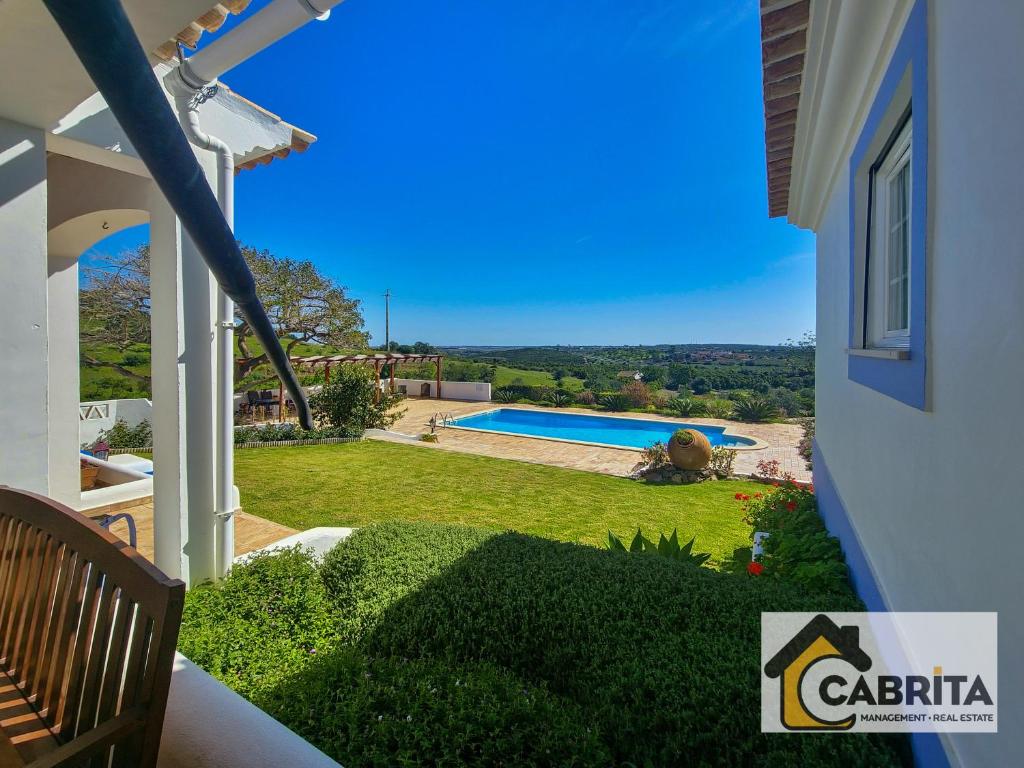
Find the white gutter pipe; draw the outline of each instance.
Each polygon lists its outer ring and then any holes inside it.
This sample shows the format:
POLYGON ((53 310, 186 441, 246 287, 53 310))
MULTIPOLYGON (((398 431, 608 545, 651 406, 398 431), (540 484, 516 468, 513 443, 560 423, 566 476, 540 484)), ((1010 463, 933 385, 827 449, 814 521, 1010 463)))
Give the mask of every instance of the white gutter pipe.
POLYGON ((180 74, 183 81, 196 90, 213 82, 221 75, 313 19, 326 20, 332 7, 340 4, 344 0, 276 0, 250 18, 192 56, 180 66, 180 74))
MULTIPOLYGON (((215 399, 216 424, 215 521, 217 548, 215 569, 219 577, 226 576, 234 557, 234 517, 235 513, 233 473, 234 427, 234 303, 222 290, 218 290, 216 326, 218 344, 215 380, 217 384, 215 399)), ((194 92, 190 89, 176 85, 171 89, 181 126, 190 143, 203 149, 215 152, 217 156, 217 198, 229 228, 234 229, 234 157, 231 149, 223 140, 202 131, 197 109, 204 99, 206 89, 194 92)))
MULTIPOLYGON (((222 140, 203 131, 200 125, 198 107, 208 96, 208 88, 219 76, 313 19, 326 20, 331 9, 343 0, 276 0, 259 12, 179 65, 167 78, 168 88, 173 95, 182 129, 193 145, 216 153, 218 161, 217 196, 227 224, 233 230, 234 182, 234 157, 231 148, 222 140)), ((233 473, 234 427, 234 303, 222 291, 218 291, 217 310, 217 370, 216 421, 217 464, 215 476, 215 509, 217 552, 216 571, 221 578, 226 575, 234 559, 234 517, 235 513, 233 473)))

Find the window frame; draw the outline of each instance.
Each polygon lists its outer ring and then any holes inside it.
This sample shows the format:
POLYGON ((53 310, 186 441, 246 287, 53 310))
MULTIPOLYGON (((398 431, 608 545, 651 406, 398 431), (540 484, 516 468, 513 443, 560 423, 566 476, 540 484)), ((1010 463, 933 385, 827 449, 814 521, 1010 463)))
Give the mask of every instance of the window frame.
POLYGON ((909 109, 902 117, 869 171, 867 224, 862 317, 863 321, 863 347, 867 349, 892 347, 905 348, 909 346, 911 333, 912 271, 913 191, 912 153, 913 133, 912 115, 909 109), (890 237, 892 230, 890 199, 891 183, 902 171, 906 171, 905 227, 906 231, 905 276, 906 326, 898 329, 889 329, 890 292, 892 287, 890 237), (873 262, 877 260, 876 269, 872 270, 873 262))

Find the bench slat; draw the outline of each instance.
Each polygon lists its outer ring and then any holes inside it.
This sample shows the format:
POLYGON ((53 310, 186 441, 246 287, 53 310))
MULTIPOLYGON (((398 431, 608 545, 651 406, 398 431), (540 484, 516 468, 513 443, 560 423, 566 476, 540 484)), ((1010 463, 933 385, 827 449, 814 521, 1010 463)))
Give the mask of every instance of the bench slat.
POLYGON ((0 670, 12 684, 2 688, 14 699, 0 701, 0 730, 10 738, 24 758, 24 745, 50 752, 32 766, 79 764, 92 755, 108 766, 155 766, 184 596, 183 582, 168 578, 128 545, 76 512, 37 495, 0 487, 0 670))

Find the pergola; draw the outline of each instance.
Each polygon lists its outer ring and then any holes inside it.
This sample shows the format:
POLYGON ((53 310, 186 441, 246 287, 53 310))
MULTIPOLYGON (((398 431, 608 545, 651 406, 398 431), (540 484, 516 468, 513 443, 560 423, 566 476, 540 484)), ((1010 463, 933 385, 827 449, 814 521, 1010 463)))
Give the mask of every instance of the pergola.
MULTIPOLYGON (((294 367, 308 366, 314 369, 321 364, 324 370, 325 384, 329 383, 331 367, 335 365, 354 364, 373 365, 376 383, 375 397, 379 397, 382 369, 387 365, 389 369, 389 388, 393 393, 395 389, 395 368, 402 363, 414 363, 431 362, 435 364, 436 371, 435 386, 435 399, 441 399, 441 375, 443 355, 434 354, 375 353, 371 354, 337 355, 325 355, 302 357, 291 357, 290 361, 294 367)), ((283 409, 284 398, 283 383, 279 382, 279 416, 283 419, 283 409)), ((238 362, 246 362, 249 358, 239 358, 238 362)))

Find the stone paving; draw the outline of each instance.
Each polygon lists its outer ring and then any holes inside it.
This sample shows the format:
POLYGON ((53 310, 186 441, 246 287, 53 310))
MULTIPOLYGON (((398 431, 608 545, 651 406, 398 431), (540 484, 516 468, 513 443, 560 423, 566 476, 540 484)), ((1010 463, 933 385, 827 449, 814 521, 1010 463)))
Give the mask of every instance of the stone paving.
MULTIPOLYGON (((535 438, 438 428, 438 443, 415 443, 424 447, 490 456, 621 476, 627 475, 639 459, 638 452, 632 450, 576 444, 535 438)), ((765 449, 738 451, 734 467, 736 474, 754 474, 758 460, 778 459, 782 471, 790 471, 799 481, 810 482, 811 475, 797 449, 803 431, 799 425, 786 423, 752 424, 708 418, 685 418, 686 423, 731 427, 735 433, 760 439, 768 444, 765 449)), ((541 410, 548 409, 526 405, 500 405, 495 403, 409 398, 403 404, 408 410, 391 430, 413 436, 429 431, 429 420, 435 414, 459 417, 500 407, 510 407, 541 410)), ((681 420, 643 413, 642 418, 669 421, 681 420)), ((557 410, 584 413, 594 413, 586 409, 565 408, 557 410)), ((373 439, 390 439, 374 435, 373 439)))

